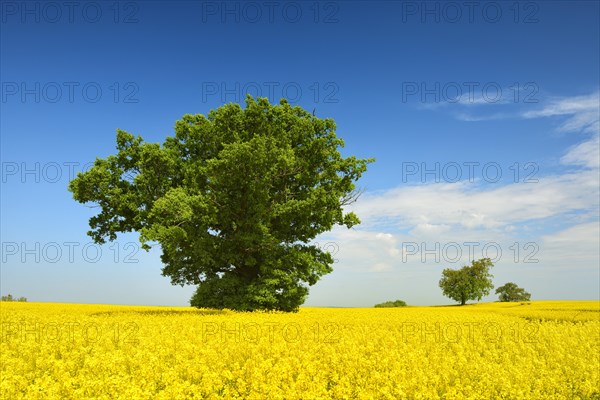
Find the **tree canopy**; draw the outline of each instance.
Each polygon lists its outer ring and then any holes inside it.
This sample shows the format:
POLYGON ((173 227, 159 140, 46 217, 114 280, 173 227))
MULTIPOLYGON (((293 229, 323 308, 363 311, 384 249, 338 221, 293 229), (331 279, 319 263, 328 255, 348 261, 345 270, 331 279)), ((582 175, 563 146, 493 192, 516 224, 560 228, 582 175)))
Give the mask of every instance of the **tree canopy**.
POLYGON ((495 293, 500 295, 498 299, 502 302, 529 301, 530 300, 531 294, 527 292, 522 288, 518 287, 515 283, 509 282, 504 285, 497 288, 495 293))
POLYGON ((349 228, 361 222, 353 212, 344 212, 343 207, 355 201, 358 195, 354 184, 374 159, 343 158, 339 151, 345 142, 335 134, 336 126, 332 119, 321 119, 282 99, 279 105, 271 105, 267 99, 247 96, 245 109, 237 104, 227 104, 204 115, 185 115, 176 123, 174 136, 167 137, 163 144, 144 142, 141 137, 117 129, 117 153, 104 158, 97 158, 93 166, 70 182, 69 188, 77 202, 96 204, 100 212, 91 218, 89 235, 98 243, 115 240, 119 232, 138 231, 144 250, 158 243, 162 249, 163 275, 171 278, 172 283, 197 285, 197 290, 191 300, 192 306, 244 310, 267 309, 294 311, 305 301, 309 287, 332 270, 333 259, 330 254, 309 243, 314 237, 338 224, 349 228))
POLYGON ((463 305, 469 300, 481 300, 482 297, 489 294, 490 290, 494 287, 491 280, 492 275, 488 272, 493 265, 489 258, 484 258, 477 261, 473 260, 470 266, 465 266, 458 270, 448 269, 443 270, 441 279, 439 285, 444 295, 458 302, 463 305))

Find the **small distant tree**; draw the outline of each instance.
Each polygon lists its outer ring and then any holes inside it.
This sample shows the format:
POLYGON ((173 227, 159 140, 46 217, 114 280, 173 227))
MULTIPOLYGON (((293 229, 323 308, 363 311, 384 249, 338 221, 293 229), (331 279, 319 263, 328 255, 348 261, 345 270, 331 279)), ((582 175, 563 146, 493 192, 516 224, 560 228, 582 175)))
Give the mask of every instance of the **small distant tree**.
POLYGON ((388 301, 383 303, 377 304, 373 307, 378 308, 397 307, 403 307, 407 306, 406 302, 405 302, 401 300, 398 300, 394 301, 388 301))
POLYGON ((502 302, 530 301, 531 294, 527 292, 522 288, 518 287, 515 283, 509 282, 504 285, 497 288, 495 293, 500 295, 498 299, 502 302))
POLYGON ((12 294, 9 294, 5 296, 1 296, 0 301, 11 302, 15 302, 13 301, 20 302, 27 302, 27 300, 25 297, 21 297, 17 298, 13 297, 12 294))
POLYGON ((470 266, 465 266, 458 270, 448 269, 443 270, 441 279, 438 284, 442 290, 444 295, 456 301, 460 302, 461 305, 465 305, 467 300, 475 300, 479 301, 484 296, 489 294, 490 290, 494 287, 491 280, 492 276, 489 271, 493 264, 488 257, 472 262, 470 266))

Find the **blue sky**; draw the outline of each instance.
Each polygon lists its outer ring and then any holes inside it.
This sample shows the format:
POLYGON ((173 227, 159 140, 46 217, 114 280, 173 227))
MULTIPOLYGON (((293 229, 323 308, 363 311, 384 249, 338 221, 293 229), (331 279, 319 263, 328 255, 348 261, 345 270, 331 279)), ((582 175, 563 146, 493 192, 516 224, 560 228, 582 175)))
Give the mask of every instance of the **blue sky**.
POLYGON ((511 280, 530 291, 534 299, 599 299, 599 88, 600 9, 596 1, 492 2, 349 1, 335 2, 81 2, 72 8, 60 2, 3 2, 1 12, 1 146, 2 168, 1 217, 2 264, 0 290, 35 301, 168 305, 187 305, 194 288, 174 286, 160 274, 160 250, 141 251, 136 234, 123 235, 114 243, 98 247, 85 234, 94 211, 75 202, 66 188, 70 176, 95 159, 114 153, 116 128, 142 135, 146 141, 160 142, 173 133, 174 122, 186 113, 203 114, 227 102, 242 102, 246 92, 278 101, 280 97, 337 122, 337 134, 347 142, 343 154, 377 158, 358 184, 366 192, 352 207, 364 222, 353 229, 337 228, 314 240, 335 255, 334 271, 312 287, 306 306, 370 306, 378 302, 400 298, 411 304, 449 304, 437 286, 443 267, 457 268, 486 254, 495 260, 494 282, 497 287, 511 280))

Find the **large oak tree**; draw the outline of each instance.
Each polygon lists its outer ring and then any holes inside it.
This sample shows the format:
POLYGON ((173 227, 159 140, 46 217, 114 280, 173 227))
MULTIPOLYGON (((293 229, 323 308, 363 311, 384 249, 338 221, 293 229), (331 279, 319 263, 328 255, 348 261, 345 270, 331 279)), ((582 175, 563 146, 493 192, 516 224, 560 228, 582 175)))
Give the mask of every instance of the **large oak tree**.
POLYGON ((163 275, 171 278, 172 284, 197 284, 197 290, 191 300, 192 306, 244 310, 267 309, 294 311, 305 301, 309 287, 332 270, 333 259, 330 254, 309 243, 313 238, 337 224, 351 227, 361 222, 353 212, 344 213, 343 206, 355 201, 358 193, 354 184, 373 160, 341 156, 339 149, 345 142, 335 134, 336 125, 332 119, 321 119, 297 106, 291 106, 284 100, 273 106, 264 98, 254 99, 248 95, 245 109, 236 104, 227 104, 205 115, 185 115, 175 125, 175 135, 167 138, 163 144, 145 142, 139 137, 117 129, 117 154, 95 160, 94 166, 70 182, 69 189, 78 202, 98 205, 99 213, 91 218, 89 234, 97 244, 116 239, 118 232, 138 231, 144 250, 158 243, 162 249, 163 275))

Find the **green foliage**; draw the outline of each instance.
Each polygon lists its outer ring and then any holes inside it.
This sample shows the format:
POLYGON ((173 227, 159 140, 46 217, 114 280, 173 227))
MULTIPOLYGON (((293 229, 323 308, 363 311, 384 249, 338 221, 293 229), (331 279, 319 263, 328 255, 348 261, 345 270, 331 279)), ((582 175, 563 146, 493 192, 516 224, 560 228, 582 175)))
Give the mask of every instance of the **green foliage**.
POLYGON ((69 189, 78 202, 96 204, 100 209, 99 214, 91 218, 89 235, 98 243, 116 239, 118 232, 138 231, 144 250, 158 243, 162 248, 163 275, 170 277, 173 284, 193 284, 199 287, 190 301, 193 306, 244 310, 267 309, 294 311, 305 301, 309 286, 331 271, 332 256, 307 242, 338 224, 351 227, 361 222, 353 212, 343 213, 343 206, 352 203, 358 197, 354 183, 365 171, 371 159, 343 158, 338 150, 345 143, 335 135, 335 122, 330 119, 319 119, 297 106, 293 107, 284 100, 273 106, 264 98, 254 99, 248 95, 245 110, 237 104, 227 104, 205 115, 185 115, 175 125, 175 136, 166 138, 163 144, 149 143, 122 130, 117 130, 117 154, 96 160, 93 167, 70 182, 69 189))
POLYGON ((373 307, 378 308, 399 307, 403 307, 407 306, 406 302, 405 302, 401 300, 398 300, 394 301, 388 301, 383 303, 377 304, 373 307))
POLYGON ((9 294, 5 296, 1 296, 0 301, 13 302, 27 302, 27 298, 23 297, 15 298, 10 294, 9 294))
POLYGON ((522 288, 518 287, 515 283, 509 282, 504 285, 497 288, 495 292, 496 294, 500 294, 499 299, 502 302, 507 302, 530 301, 531 294, 527 292, 522 288))
POLYGON ((494 265, 488 257, 472 262, 470 266, 465 266, 458 270, 448 269, 443 270, 441 279, 438 284, 442 290, 444 295, 458 302, 463 305, 469 300, 481 300, 482 297, 489 294, 490 290, 494 287, 491 280, 492 276, 488 271, 494 265))

